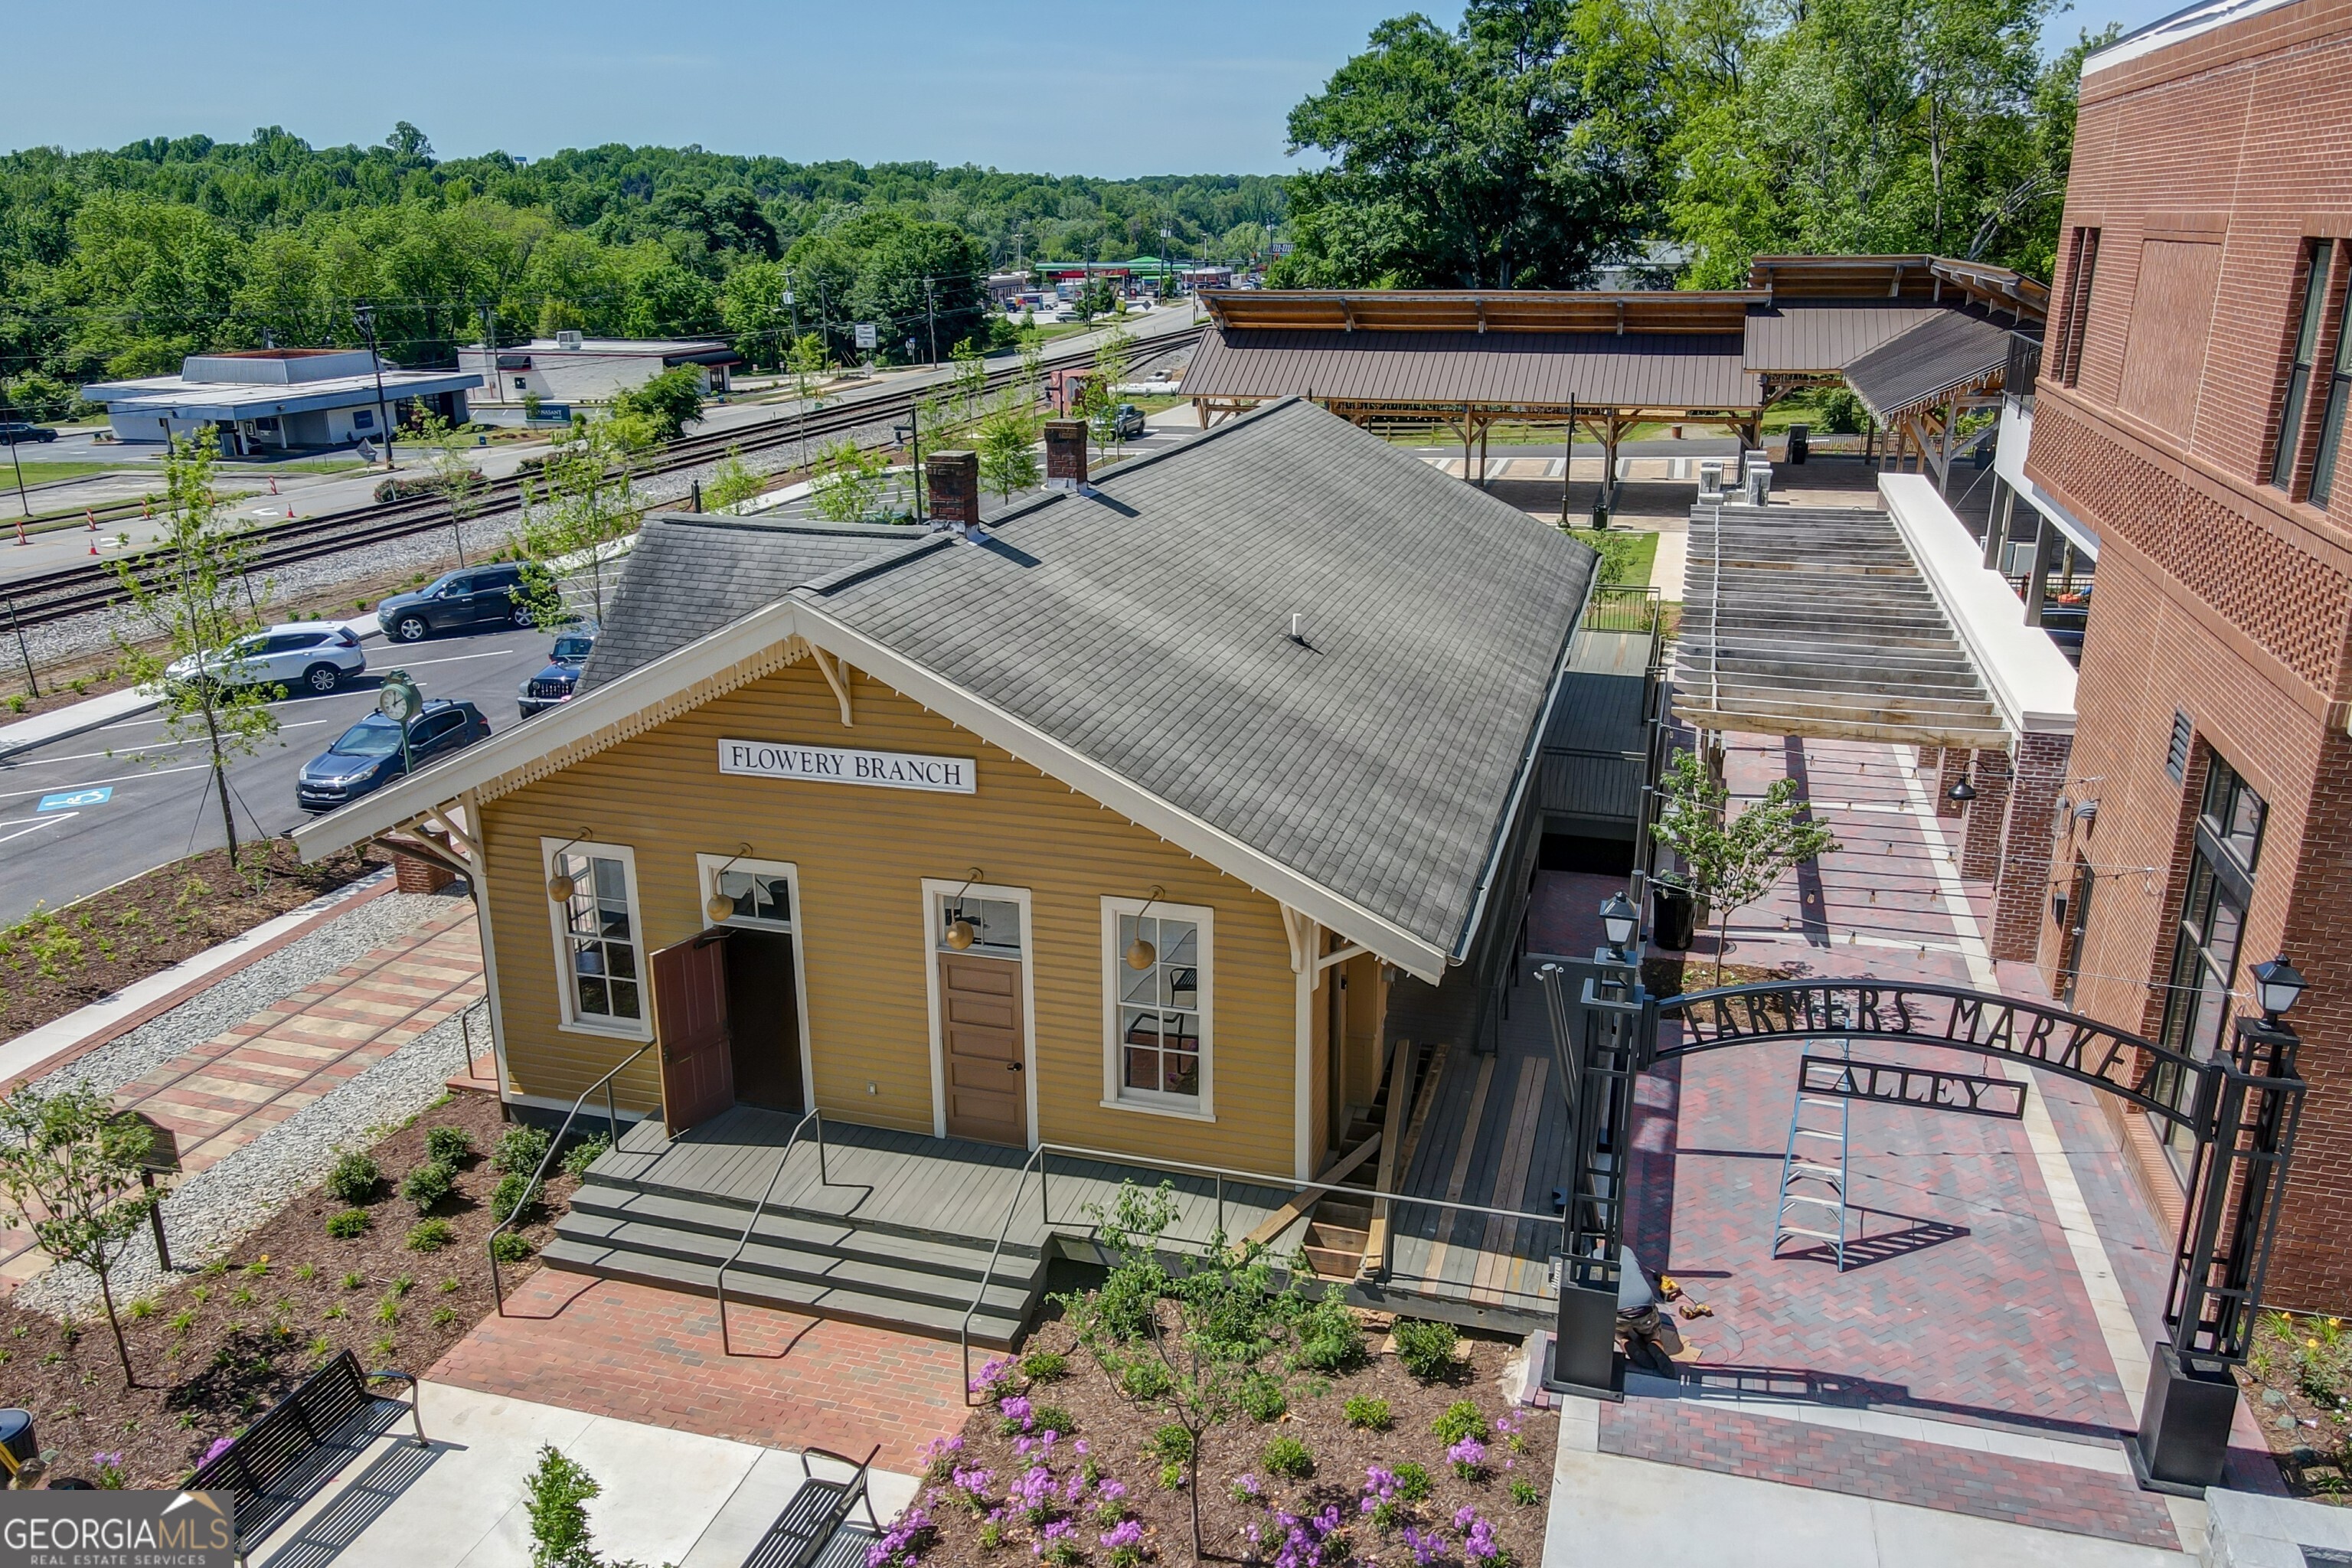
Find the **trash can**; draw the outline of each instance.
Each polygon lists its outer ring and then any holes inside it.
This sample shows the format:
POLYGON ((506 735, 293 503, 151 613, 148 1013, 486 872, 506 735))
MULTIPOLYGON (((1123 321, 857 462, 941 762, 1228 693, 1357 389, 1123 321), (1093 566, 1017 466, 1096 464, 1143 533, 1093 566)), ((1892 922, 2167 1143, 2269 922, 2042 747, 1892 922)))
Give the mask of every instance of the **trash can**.
POLYGON ((1690 951, 1696 934, 1697 903, 1690 889, 1671 881, 1657 879, 1651 883, 1653 910, 1653 942, 1661 949, 1679 952, 1690 951))
POLYGON ((1787 444, 1787 461, 1792 466, 1801 465, 1806 462, 1809 456, 1809 426, 1796 423, 1789 427, 1787 444))

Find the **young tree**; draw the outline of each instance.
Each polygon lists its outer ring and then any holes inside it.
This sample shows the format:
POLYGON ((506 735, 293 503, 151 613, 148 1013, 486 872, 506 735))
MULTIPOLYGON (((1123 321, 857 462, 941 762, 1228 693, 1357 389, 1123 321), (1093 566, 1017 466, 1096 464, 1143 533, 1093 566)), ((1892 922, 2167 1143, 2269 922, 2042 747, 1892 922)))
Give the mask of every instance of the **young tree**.
POLYGON ((741 504, 763 493, 767 485, 767 476, 751 470, 740 458, 740 447, 730 447, 726 458, 714 470, 711 479, 703 488, 704 504, 715 512, 730 512, 741 504))
POLYGON ((535 1468, 526 1482, 525 1506, 530 1527, 532 1568, 602 1568, 585 1504, 601 1495, 601 1486, 584 1468, 551 1445, 541 1446, 535 1468))
POLYGON ((164 456, 166 526, 155 548, 139 563, 156 572, 149 582, 125 560, 114 567, 130 598, 136 637, 115 634, 123 661, 139 683, 157 689, 164 719, 162 738, 168 744, 201 738, 206 749, 231 866, 237 864, 238 841, 226 773, 231 758, 256 753, 278 730, 270 702, 283 689, 234 681, 236 658, 228 651, 261 624, 245 580, 250 542, 226 512, 212 481, 216 449, 209 425, 187 438, 173 438, 164 456), (166 676, 170 665, 194 659, 184 679, 166 676))
POLYGON ((85 1268, 95 1275, 127 1386, 137 1385, 111 1292, 111 1275, 131 1238, 144 1226, 159 1194, 143 1188, 140 1165, 154 1145, 152 1129, 135 1119, 118 1114, 108 1096, 86 1085, 46 1094, 19 1079, 0 1107, 0 1192, 52 1260, 85 1268))
POLYGON ((1087 420, 1097 451, 1108 451, 1123 445, 1118 428, 1118 386, 1126 383, 1131 373, 1131 353, 1136 338, 1124 329, 1115 329, 1107 335, 1096 352, 1091 374, 1086 380, 1078 400, 1081 412, 1087 420))
POLYGON ((1663 781, 1664 803, 1653 834, 1680 858, 1690 879, 1694 896, 1707 904, 1717 931, 1714 979, 1720 984, 1729 916, 1769 891, 1786 871, 1842 847, 1830 830, 1810 819, 1810 804, 1799 795, 1794 779, 1775 779, 1760 798, 1748 805, 1736 817, 1727 816, 1728 788, 1712 775, 1696 752, 1678 751, 1663 781))
POLYGON ((613 400, 611 422, 624 429, 629 444, 640 450, 680 438, 687 426, 698 420, 702 410, 701 372, 690 364, 665 372, 642 384, 618 393, 613 400))
POLYGON ((1284 1385, 1300 1374, 1301 1326, 1314 1321, 1315 1308, 1298 1292, 1297 1281, 1309 1268, 1297 1258, 1278 1289, 1274 1258, 1261 1243, 1231 1243, 1221 1232, 1178 1270, 1169 1268, 1161 1238, 1178 1216, 1171 1186, 1147 1191, 1129 1183, 1109 1205, 1088 1205, 1105 1244, 1119 1259, 1098 1289, 1060 1298, 1083 1345, 1097 1360, 1122 1396, 1181 1426, 1189 1439, 1184 1463, 1192 1512, 1192 1560, 1197 1565, 1204 1553, 1200 1509, 1200 1473, 1208 1435, 1243 1412, 1244 1391, 1268 1381, 1284 1385))
POLYGON ((838 523, 872 521, 881 510, 883 499, 890 488, 887 458, 878 450, 866 450, 846 438, 831 444, 820 452, 812 467, 811 507, 820 517, 838 523))
POLYGON ((996 490, 1007 501, 1013 492, 1037 484, 1040 475, 1034 447, 1041 436, 1041 425, 1032 399, 1020 388, 1006 391, 980 423, 976 445, 981 479, 984 487, 996 490))
POLYGON ((527 479, 522 488, 521 524, 510 542, 519 554, 546 569, 526 576, 527 602, 540 627, 550 631, 571 617, 561 593, 560 576, 584 564, 590 569, 596 616, 603 618, 602 561, 608 546, 636 532, 647 506, 634 489, 634 466, 639 455, 629 426, 617 419, 593 423, 577 416, 566 435, 551 448, 536 484, 527 479))
POLYGON ((488 481, 468 456, 470 439, 419 398, 415 403, 415 422, 426 457, 427 484, 446 499, 450 510, 454 541, 460 566, 466 565, 462 529, 479 510, 488 481))

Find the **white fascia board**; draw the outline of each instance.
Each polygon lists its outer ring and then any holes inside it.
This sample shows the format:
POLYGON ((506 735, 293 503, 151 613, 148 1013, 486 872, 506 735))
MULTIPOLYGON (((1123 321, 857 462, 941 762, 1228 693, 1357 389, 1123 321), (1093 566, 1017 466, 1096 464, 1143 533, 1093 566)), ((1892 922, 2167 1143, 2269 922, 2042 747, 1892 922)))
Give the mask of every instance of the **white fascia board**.
POLYGON ((291 836, 303 860, 312 860, 398 826, 430 808, 446 805, 541 756, 581 742, 797 635, 800 614, 793 601, 781 601, 748 616, 517 727, 337 810, 298 826, 291 836))
POLYGON ((2012 397, 2005 400, 1994 460, 1995 472, 2023 500, 2046 518, 2079 550, 2095 561, 2100 547, 2096 531, 2080 521, 2025 473, 2024 468, 2032 434, 2032 416, 2012 397))
POLYGON ((800 635, 813 646, 833 654, 949 720, 1216 868, 1433 985, 1441 982, 1450 957, 1444 950, 1317 883, 1218 827, 1198 818, 1024 721, 832 617, 803 599, 800 635))
POLYGON ((1889 513, 2012 733, 2073 733, 2075 726, 2076 673, 2046 633, 2024 622, 2024 606, 2000 574, 1982 567, 1980 548, 1925 475, 1884 474, 1878 482, 1889 513))

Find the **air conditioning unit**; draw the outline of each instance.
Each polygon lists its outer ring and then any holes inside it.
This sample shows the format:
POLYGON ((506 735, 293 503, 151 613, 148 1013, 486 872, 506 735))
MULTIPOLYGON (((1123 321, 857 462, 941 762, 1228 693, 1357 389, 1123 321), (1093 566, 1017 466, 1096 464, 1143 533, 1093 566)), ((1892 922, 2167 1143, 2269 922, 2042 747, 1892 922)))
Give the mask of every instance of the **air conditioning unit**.
POLYGON ((581 349, 583 342, 583 334, 577 330, 560 330, 556 335, 557 347, 562 350, 575 351, 581 349))

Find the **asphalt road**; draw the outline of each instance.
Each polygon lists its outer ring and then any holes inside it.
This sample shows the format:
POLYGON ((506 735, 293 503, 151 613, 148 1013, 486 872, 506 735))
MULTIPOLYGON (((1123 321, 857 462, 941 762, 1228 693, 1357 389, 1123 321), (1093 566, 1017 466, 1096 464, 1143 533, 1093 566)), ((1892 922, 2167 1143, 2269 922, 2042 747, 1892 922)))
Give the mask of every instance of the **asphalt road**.
MULTIPOLYGON (((202 742, 164 742, 161 717, 146 714, 16 754, 0 765, 0 921, 14 922, 41 902, 54 908, 222 841, 220 817, 202 742), (110 791, 103 802, 40 805, 45 797, 94 793, 110 791)), ((348 725, 373 710, 383 672, 395 667, 408 669, 427 697, 472 700, 499 734, 519 722, 516 688, 545 664, 550 636, 502 627, 475 636, 451 636, 394 648, 375 638, 367 642, 368 671, 333 695, 291 698, 275 705, 280 733, 258 753, 232 762, 229 773, 243 837, 257 823, 265 834, 280 837, 306 816, 294 795, 297 773, 348 725)))

